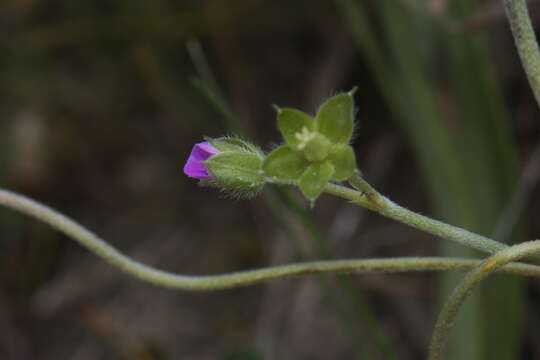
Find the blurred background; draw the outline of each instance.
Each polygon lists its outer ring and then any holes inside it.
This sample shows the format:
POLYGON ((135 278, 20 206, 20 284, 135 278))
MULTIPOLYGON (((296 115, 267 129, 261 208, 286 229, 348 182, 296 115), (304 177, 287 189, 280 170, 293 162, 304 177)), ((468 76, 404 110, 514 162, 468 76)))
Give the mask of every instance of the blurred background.
MULTIPOLYGON (((539 114, 517 56, 500 0, 334 0, 234 0, 168 1, 120 0, 6 0, 0 4, 0 185, 28 195, 74 217, 131 257, 165 270, 188 274, 212 274, 315 259, 438 255, 477 257, 484 255, 449 244, 329 196, 321 197, 312 211, 294 190, 269 187, 254 200, 230 200, 184 176, 181 169, 193 145, 205 136, 242 135, 269 150, 280 141, 271 104, 294 107, 313 113, 324 98, 357 85, 357 130, 354 144, 360 167, 369 181, 389 197, 407 207, 511 244, 540 236, 540 198, 535 187, 540 176, 539 114)), ((459 273, 304 277, 214 293, 192 293, 163 289, 130 278, 54 230, 7 210, 0 209, 0 359, 35 359, 417 359, 424 358, 440 304, 463 275, 459 273)), ((486 281, 467 304, 455 326, 448 349, 450 359, 540 359, 540 287, 537 281, 498 275, 486 281)), ((540 1, 529 1, 534 24, 540 25, 540 1)))

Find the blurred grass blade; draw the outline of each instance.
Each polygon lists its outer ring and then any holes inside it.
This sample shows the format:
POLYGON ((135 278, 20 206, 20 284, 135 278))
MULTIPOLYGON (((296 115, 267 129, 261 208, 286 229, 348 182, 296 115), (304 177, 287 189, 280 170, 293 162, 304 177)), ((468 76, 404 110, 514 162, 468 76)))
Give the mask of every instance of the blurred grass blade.
MULTIPOLYGON (((391 345, 379 326, 377 320, 373 314, 369 309, 367 302, 361 292, 354 288, 349 276, 343 275, 338 275, 337 277, 340 285, 349 299, 357 315, 365 324, 379 349, 384 355, 386 359, 398 359, 391 345)), ((279 194, 283 203, 299 217, 305 228, 309 231, 319 250, 321 257, 328 260, 333 259, 337 259, 332 250, 328 247, 328 241, 325 240, 310 216, 305 209, 301 206, 292 198, 288 192, 280 192, 279 194)))
MULTIPOLYGON (((516 152, 509 123, 509 118, 490 54, 486 36, 480 28, 474 33, 444 33, 442 42, 447 50, 453 93, 459 106, 458 114, 462 128, 460 136, 455 138, 463 140, 458 145, 467 155, 461 158, 467 170, 468 179, 476 210, 473 230, 486 234, 491 234, 495 228, 500 214, 510 199, 516 183, 516 152)), ((494 359, 509 360, 517 358, 520 352, 522 333, 522 317, 524 309, 524 280, 520 278, 490 278, 482 285, 486 316, 482 319, 484 348, 481 355, 483 359, 494 359)), ((459 0, 452 3, 449 10, 452 16, 462 18, 473 15, 477 8, 476 1, 466 0, 459 0)), ((518 229, 513 234, 512 243, 524 238, 523 232, 518 229)))
MULTIPOLYGON (((340 302, 327 280, 323 277, 317 277, 318 283, 329 302, 334 312, 338 315, 341 322, 347 333, 351 337, 351 342, 354 346, 358 359, 369 359, 366 348, 359 343, 358 339, 362 338, 363 334, 356 321, 348 313, 340 302)), ((287 193, 281 192, 277 189, 273 188, 265 191, 263 194, 266 203, 278 223, 290 242, 295 248, 298 259, 307 259, 306 255, 302 250, 299 238, 293 229, 288 218, 284 214, 288 211, 295 211, 287 206, 287 202, 282 199, 283 194, 288 195, 287 193)), ((316 240, 318 244, 322 241, 320 234, 308 217, 301 220, 316 240)), ((322 244, 322 249, 327 249, 326 245, 322 244)), ((343 277, 348 285, 347 277, 343 276, 343 277)), ((359 306, 354 302, 353 306, 359 306)), ((349 288, 346 288, 347 292, 349 292, 349 288)))
MULTIPOLYGON (((349 22, 353 34, 393 114, 403 127, 416 151, 423 173, 426 178, 439 213, 446 220, 473 230, 489 234, 496 220, 496 215, 506 200, 513 181, 514 149, 508 130, 508 120, 488 58, 484 39, 464 35, 451 37, 439 26, 409 7, 403 7, 400 3, 383 1, 373 3, 381 16, 385 43, 390 54, 385 56, 358 2, 351 0, 338 0, 337 4, 343 15, 349 22), (432 66, 429 57, 438 44, 449 46, 448 68, 454 82, 450 96, 457 97, 459 118, 451 119, 461 125, 459 137, 446 127, 440 111, 436 108, 439 85, 427 77, 432 66)), ((518 334, 521 296, 520 280, 512 281, 502 287, 494 286, 495 293, 507 295, 516 301, 503 306, 497 304, 497 313, 491 308, 486 312, 478 293, 469 300, 459 318, 448 348, 452 359, 499 359, 504 352, 506 359, 515 358, 517 336, 497 335, 493 321, 509 324, 510 328, 504 327, 504 331, 518 334)), ((449 256, 473 256, 473 251, 444 243, 442 247, 443 254, 449 256)), ((443 293, 447 294, 457 281, 456 275, 446 273, 443 277, 443 293)), ((494 295, 488 287, 483 295, 494 295)), ((494 304, 494 296, 486 303, 494 304)))
POLYGON ((187 42, 186 48, 199 75, 191 80, 193 85, 221 115, 227 129, 237 135, 243 135, 240 124, 235 117, 233 112, 227 102, 224 95, 215 78, 200 44, 198 40, 193 39, 187 42))

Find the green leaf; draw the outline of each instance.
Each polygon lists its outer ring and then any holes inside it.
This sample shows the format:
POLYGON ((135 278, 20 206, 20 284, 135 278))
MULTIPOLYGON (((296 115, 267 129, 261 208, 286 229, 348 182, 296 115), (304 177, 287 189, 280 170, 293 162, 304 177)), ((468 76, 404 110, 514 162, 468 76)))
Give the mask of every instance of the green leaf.
POLYGON ((319 196, 322 192, 334 173, 334 166, 330 162, 326 161, 324 162, 319 162, 311 164, 301 176, 299 185, 301 190, 305 197, 313 203, 319 196))
POLYGON ((352 176, 357 166, 354 152, 351 146, 342 144, 332 146, 329 155, 327 159, 331 162, 335 169, 335 171, 332 177, 333 180, 342 181, 347 179, 352 176))
POLYGON ((261 189, 264 184, 264 177, 261 171, 262 161, 260 157, 253 153, 240 151, 234 152, 230 151, 211 156, 208 160, 203 162, 213 177, 210 181, 227 191, 240 195, 249 195, 261 189))
POLYGON ((311 116, 299 110, 287 108, 283 109, 278 109, 278 128, 284 138, 289 145, 296 147, 300 142, 296 135, 302 132, 305 127, 308 131, 313 131, 315 127, 315 121, 311 116))
POLYGON ((343 93, 330 98, 321 105, 316 116, 316 122, 319 132, 327 137, 332 143, 338 143, 347 144, 352 136, 353 130, 353 103, 352 92, 347 93, 343 93))
POLYGON ((272 151, 266 158, 263 163, 262 168, 266 176, 273 177, 285 180, 298 180, 309 164, 302 153, 294 150, 289 145, 283 145, 272 151))

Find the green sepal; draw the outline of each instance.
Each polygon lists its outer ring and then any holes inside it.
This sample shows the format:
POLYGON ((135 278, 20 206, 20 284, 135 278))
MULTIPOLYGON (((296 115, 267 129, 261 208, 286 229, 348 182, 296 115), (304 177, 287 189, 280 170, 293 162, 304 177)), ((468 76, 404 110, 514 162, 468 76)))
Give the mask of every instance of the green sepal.
POLYGON ((273 177, 284 180, 298 180, 309 164, 302 153, 294 150, 288 145, 284 145, 275 149, 268 154, 262 165, 263 173, 268 177, 273 177))
POLYGON ((353 132, 354 119, 353 118, 353 91, 337 95, 330 98, 323 103, 319 109, 316 116, 316 122, 318 131, 327 137, 331 142, 336 143, 347 144, 351 139, 353 132))
POLYGON ((202 162, 208 169, 212 176, 212 180, 200 181, 204 184, 214 185, 234 195, 242 197, 247 196, 252 196, 261 190, 264 184, 264 177, 261 170, 262 160, 259 156, 253 153, 244 151, 228 151, 211 156, 208 160, 202 162))
POLYGON ((354 151, 352 147, 348 145, 342 144, 332 145, 327 160, 331 162, 335 169, 332 179, 338 181, 343 181, 351 177, 354 173, 357 165, 354 151))
POLYGON ((263 158, 264 154, 261 149, 254 145, 248 142, 238 138, 230 137, 225 137, 215 138, 204 137, 205 140, 209 142, 218 150, 222 152, 241 151, 253 152, 261 158, 263 158))
POLYGON ((325 161, 311 164, 302 175, 300 179, 299 186, 302 192, 307 199, 310 200, 312 205, 322 192, 334 173, 334 167, 329 161, 325 161))
POLYGON ((277 108, 278 129, 284 138, 287 144, 296 147, 300 142, 296 134, 302 133, 303 129, 305 128, 310 131, 315 130, 315 120, 309 115, 299 110, 288 108, 281 109, 277 108))

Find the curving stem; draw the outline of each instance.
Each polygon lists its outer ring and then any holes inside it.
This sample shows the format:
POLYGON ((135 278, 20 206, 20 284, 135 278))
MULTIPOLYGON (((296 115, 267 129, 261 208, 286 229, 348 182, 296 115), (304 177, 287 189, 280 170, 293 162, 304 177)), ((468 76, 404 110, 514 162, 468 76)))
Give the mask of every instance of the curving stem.
POLYGON ((449 333, 457 314, 461 306, 477 285, 485 278, 501 267, 510 262, 540 252, 540 240, 535 240, 512 246, 505 249, 488 258, 466 275, 462 282, 455 288, 452 294, 447 301, 439 315, 431 341, 428 360, 437 360, 441 359, 444 346, 449 333))
MULTIPOLYGON (((49 207, 39 203, 27 197, 7 190, 0 189, 0 205, 27 215, 45 223, 62 232, 96 255, 130 275, 159 286, 192 291, 207 291, 224 289, 260 283, 272 280, 310 274, 329 273, 357 273, 456 270, 469 270, 479 264, 479 260, 452 258, 426 257, 420 258, 412 257, 406 258, 320 261, 285 265, 220 275, 192 276, 175 274, 150 267, 128 257, 111 246, 98 236, 75 221, 49 207)), ((519 275, 540 277, 540 266, 521 264, 509 264, 501 269, 501 272, 519 275)))

